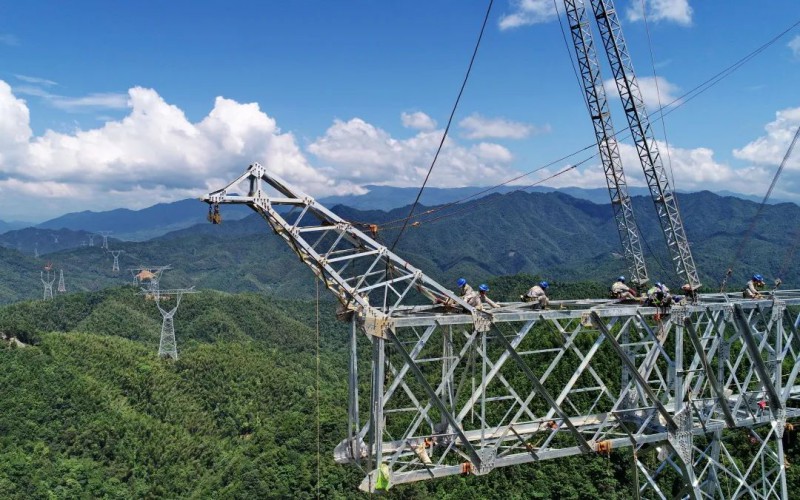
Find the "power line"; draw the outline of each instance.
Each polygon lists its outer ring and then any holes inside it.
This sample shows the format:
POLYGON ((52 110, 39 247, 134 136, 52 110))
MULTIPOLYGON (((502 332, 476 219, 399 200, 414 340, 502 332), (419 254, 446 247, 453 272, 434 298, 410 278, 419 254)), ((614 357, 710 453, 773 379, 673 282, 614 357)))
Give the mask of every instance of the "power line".
POLYGON ((484 33, 494 0, 490 0, 485 15, 467 70, 451 112, 441 140, 432 161, 422 185, 411 208, 402 228, 398 234, 390 248, 390 251, 394 249, 405 230, 409 220, 413 215, 416 207, 426 186, 446 139, 456 111, 469 77, 484 33))
POLYGON ((733 259, 729 265, 721 285, 721 292, 723 292, 728 278, 732 273, 733 267, 741 257, 745 247, 749 241, 754 231, 757 222, 770 197, 773 190, 792 152, 800 134, 800 125, 796 131, 790 144, 784 156, 760 205, 739 245, 733 259))

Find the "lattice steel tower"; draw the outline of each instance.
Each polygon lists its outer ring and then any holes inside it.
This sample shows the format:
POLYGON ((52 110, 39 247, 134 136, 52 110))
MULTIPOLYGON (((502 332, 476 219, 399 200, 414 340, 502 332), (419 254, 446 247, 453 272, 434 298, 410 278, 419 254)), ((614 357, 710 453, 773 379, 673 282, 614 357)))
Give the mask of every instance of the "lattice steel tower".
POLYGON ((681 497, 788 498, 783 438, 788 418, 800 418, 800 411, 786 402, 800 392, 800 339, 797 332, 800 317, 787 308, 800 306, 800 290, 776 291, 766 300, 743 299, 739 294, 703 294, 697 303, 677 305, 669 309, 620 304, 612 300, 553 301, 551 310, 535 309, 530 303, 508 302, 488 310, 470 305, 368 235, 258 164, 254 164, 229 186, 202 197, 215 210, 223 203, 246 204, 260 215, 340 301, 339 317, 350 322, 348 433, 334 451, 335 462, 357 464, 367 473, 360 487, 368 492, 394 485, 455 475, 484 475, 496 468, 584 454, 608 455, 614 450, 632 450, 634 483, 631 487, 636 498, 666 498, 678 490, 681 497), (744 433, 752 445, 745 454, 734 455, 744 433), (368 366, 359 357, 370 351, 368 366))
POLYGON ((44 271, 40 271, 40 278, 42 282, 43 286, 43 300, 53 300, 53 284, 55 280, 55 275, 53 272, 51 276, 51 268, 46 265, 45 269, 47 273, 47 277, 45 279, 44 271))
MULTIPOLYGON (((158 352, 159 358, 176 360, 178 359, 177 344, 175 336, 174 323, 174 318, 184 294, 198 293, 192 288, 183 289, 159 290, 153 297, 162 316, 162 325, 158 352), (171 309, 163 308, 162 304, 174 298, 175 302, 171 309)), ((149 290, 143 289, 143 293, 147 296, 151 296, 149 290)))
POLYGON ((103 240, 101 248, 107 250, 109 249, 108 244, 108 236, 113 232, 111 231, 98 231, 98 235, 102 236, 103 240))
POLYGON ((63 269, 60 269, 59 274, 59 279, 58 284, 57 291, 61 293, 65 293, 66 292, 66 288, 64 278, 63 269))
POLYGON ((119 267, 119 258, 120 254, 124 253, 124 250, 109 250, 113 257, 112 272, 119 272, 120 268, 119 267))

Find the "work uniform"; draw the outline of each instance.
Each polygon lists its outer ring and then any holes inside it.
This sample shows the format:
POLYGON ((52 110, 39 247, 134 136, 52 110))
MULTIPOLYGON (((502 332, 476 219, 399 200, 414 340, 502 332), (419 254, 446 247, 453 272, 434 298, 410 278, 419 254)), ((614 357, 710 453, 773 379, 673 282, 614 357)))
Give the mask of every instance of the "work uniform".
POLYGON ((760 298, 762 294, 758 291, 759 286, 763 286, 763 282, 753 281, 755 280, 749 280, 746 285, 745 289, 743 291, 743 298, 760 298))
POLYGON ((649 305, 657 307, 665 307, 670 305, 671 301, 671 298, 668 287, 662 285, 661 287, 655 286, 651 287, 647 292, 647 301, 649 305))
POLYGON ((631 290, 623 281, 617 281, 612 284, 611 290, 613 295, 617 298, 623 300, 635 300, 636 298, 633 294, 631 290))
POLYGON ((469 297, 476 293, 473 289, 469 284, 466 284, 460 288, 460 298, 465 299, 463 300, 468 300, 469 297))
POLYGON ((541 308, 546 308, 549 304, 549 300, 544 289, 540 285, 536 285, 531 287, 526 294, 527 300, 529 302, 537 302, 541 308))

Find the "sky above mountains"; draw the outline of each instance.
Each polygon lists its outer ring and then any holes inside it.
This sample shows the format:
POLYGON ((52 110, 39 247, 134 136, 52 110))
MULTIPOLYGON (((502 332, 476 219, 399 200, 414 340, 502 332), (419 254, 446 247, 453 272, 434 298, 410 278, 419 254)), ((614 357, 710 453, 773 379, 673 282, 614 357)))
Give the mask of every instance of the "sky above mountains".
MULTIPOLYGON (((38 221, 74 211, 137 208, 198 195, 223 186, 255 160, 314 195, 364 193, 364 185, 420 186, 435 152, 468 64, 488 3, 483 1, 327 2, 188 1, 119 3, 84 1, 3 2, 0 12, 0 194, 4 220, 38 221)), ((800 27, 800 5, 794 0, 775 0, 768 9, 753 8, 751 1, 619 0, 616 5, 649 110, 675 102, 664 120, 653 118, 654 129, 677 188, 764 195, 800 121, 800 27), (773 42, 717 84, 695 95, 693 90, 774 38, 773 42)), ((592 128, 572 64, 561 0, 496 0, 466 89, 429 185, 443 187, 496 184, 539 168, 576 151, 583 151, 515 182, 524 186, 539 182, 575 163, 580 166, 544 183, 553 186, 605 187, 603 171, 594 155, 592 128)), ((791 158, 773 196, 800 202, 800 152, 791 158)), ((623 142, 621 150, 630 186, 645 185, 633 145, 623 142)), ((608 86, 617 130, 625 126, 612 81, 608 86)))

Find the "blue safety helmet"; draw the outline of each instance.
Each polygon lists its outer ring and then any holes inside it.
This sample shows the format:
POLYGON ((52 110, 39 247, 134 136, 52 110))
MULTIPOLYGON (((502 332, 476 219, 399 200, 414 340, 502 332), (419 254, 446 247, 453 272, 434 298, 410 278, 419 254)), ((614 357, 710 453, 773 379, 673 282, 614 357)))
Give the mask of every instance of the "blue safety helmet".
POLYGON ((656 287, 660 289, 663 287, 662 283, 658 282, 657 282, 653 285, 656 287))
POLYGON ((753 280, 758 281, 764 281, 764 277, 760 274, 756 274, 754 275, 753 276, 753 280))
POLYGON ((625 277, 623 276, 619 276, 616 281, 625 282, 625 277))
POLYGON ((460 287, 462 287, 467 284, 467 280, 464 278, 459 278, 457 281, 457 285, 460 287))
POLYGON ((550 284, 546 281, 543 281, 539 283, 539 286, 544 289, 547 289, 549 285, 550 284))
POLYGON ((486 292, 490 291, 488 285, 484 284, 480 284, 482 285, 479 285, 479 291, 486 292))

